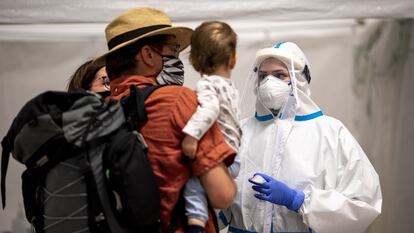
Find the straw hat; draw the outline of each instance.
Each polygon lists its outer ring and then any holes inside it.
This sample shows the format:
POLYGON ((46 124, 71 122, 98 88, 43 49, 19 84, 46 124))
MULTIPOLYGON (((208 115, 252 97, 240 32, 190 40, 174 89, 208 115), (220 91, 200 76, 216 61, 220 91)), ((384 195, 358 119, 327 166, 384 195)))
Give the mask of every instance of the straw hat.
POLYGON ((96 61, 101 61, 105 59, 108 54, 144 38, 157 35, 172 35, 176 36, 177 43, 180 45, 180 50, 185 49, 190 43, 191 35, 193 31, 192 29, 185 27, 173 27, 170 19, 167 14, 157 9, 146 7, 141 7, 128 10, 116 18, 110 23, 108 25, 105 30, 107 43, 109 51, 95 60, 96 61))

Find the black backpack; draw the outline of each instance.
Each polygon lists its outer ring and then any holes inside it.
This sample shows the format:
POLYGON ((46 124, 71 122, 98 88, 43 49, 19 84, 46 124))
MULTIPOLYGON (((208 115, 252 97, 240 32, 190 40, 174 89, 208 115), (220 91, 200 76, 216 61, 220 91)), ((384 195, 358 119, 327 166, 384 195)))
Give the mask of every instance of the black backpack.
POLYGON ((10 152, 17 161, 27 165, 22 175, 22 188, 26 217, 38 233, 57 233, 106 232, 111 233, 160 232, 159 208, 160 202, 158 190, 152 170, 146 155, 146 145, 141 135, 136 131, 138 123, 144 123, 147 119, 144 101, 156 87, 147 87, 141 90, 131 85, 131 94, 119 102, 106 103, 98 95, 83 91, 69 93, 49 91, 39 95, 26 103, 15 118, 7 134, 2 141, 1 189, 3 208, 5 207, 5 181, 10 152))

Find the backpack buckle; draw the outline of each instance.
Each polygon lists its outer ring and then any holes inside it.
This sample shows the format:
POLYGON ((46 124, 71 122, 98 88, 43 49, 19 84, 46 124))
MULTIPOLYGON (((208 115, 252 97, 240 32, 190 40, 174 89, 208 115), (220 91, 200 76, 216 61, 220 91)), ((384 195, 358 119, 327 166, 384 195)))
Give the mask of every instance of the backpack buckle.
POLYGON ((46 164, 49 160, 48 156, 46 155, 43 156, 36 161, 36 165, 37 167, 41 167, 46 164))
POLYGON ((95 217, 95 222, 99 223, 100 222, 104 221, 105 219, 105 217, 103 213, 101 212, 96 216, 95 217))

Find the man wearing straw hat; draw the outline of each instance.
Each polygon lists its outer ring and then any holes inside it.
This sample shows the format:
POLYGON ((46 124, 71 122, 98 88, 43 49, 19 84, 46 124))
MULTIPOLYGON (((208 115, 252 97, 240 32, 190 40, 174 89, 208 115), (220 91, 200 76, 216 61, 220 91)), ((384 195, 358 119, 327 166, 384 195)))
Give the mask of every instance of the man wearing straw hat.
MULTIPOLYGON (((178 57, 179 52, 189 45, 192 32, 190 28, 180 27, 173 27, 169 18, 164 12, 150 8, 136 8, 128 11, 115 18, 106 28, 106 37, 109 51, 98 59, 106 59, 106 67, 111 83, 111 97, 117 100, 129 94, 129 85, 135 85, 141 88, 149 85, 172 84, 155 90, 148 98, 145 103, 148 116, 148 121, 139 129, 148 144, 148 156, 154 172, 160 192, 161 216, 160 215, 162 230, 165 232, 171 222, 171 213, 179 199, 180 191, 192 174, 198 176, 206 192, 212 208, 226 208, 231 204, 236 192, 236 187, 233 179, 229 176, 226 166, 233 162, 235 153, 226 143, 216 122, 200 141, 196 159, 187 161, 183 158, 180 143, 184 136, 182 129, 195 111, 197 107, 197 98, 195 92, 183 86, 183 66, 178 57)), ((216 232, 211 213, 204 232, 216 232)), ((184 232, 183 225, 179 222, 176 232, 184 232)))

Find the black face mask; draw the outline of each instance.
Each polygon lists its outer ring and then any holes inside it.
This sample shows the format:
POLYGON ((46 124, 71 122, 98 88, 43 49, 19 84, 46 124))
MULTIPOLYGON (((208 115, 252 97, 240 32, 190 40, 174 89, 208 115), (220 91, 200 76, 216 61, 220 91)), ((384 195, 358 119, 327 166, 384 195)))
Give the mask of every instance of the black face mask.
POLYGON ((111 92, 109 91, 103 91, 101 92, 95 92, 98 94, 101 96, 103 97, 101 98, 105 98, 109 96, 110 96, 111 92))
POLYGON ((156 78, 158 84, 163 85, 183 85, 184 81, 184 67, 182 62, 180 59, 173 56, 162 56, 163 60, 163 68, 156 78))

